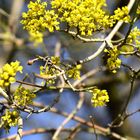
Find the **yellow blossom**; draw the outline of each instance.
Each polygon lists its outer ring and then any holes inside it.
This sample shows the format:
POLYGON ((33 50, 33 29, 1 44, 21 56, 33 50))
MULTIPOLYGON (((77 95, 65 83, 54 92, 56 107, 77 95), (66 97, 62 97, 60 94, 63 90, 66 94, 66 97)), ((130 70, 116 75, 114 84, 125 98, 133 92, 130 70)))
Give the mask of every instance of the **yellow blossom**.
POLYGON ((47 4, 46 2, 42 2, 39 0, 38 0, 35 2, 30 1, 30 3, 28 5, 28 10, 27 12, 23 12, 22 17, 21 23, 24 25, 24 29, 28 30, 29 33, 31 37, 30 39, 31 41, 35 41, 37 43, 41 43, 43 40, 43 34, 42 32, 46 30, 44 29, 48 29, 51 33, 52 32, 55 30, 59 30, 59 22, 57 20, 58 17, 57 14, 55 14, 54 10, 47 10, 46 7, 47 9, 47 4))
POLYGON ((117 48, 117 46, 113 47, 115 48, 111 48, 107 50, 106 48, 105 51, 106 52, 108 57, 107 62, 107 66, 109 70, 110 70, 114 73, 118 72, 116 70, 116 69, 120 68, 121 62, 121 61, 118 57, 120 53, 120 52, 117 48))
POLYGON ((126 22, 130 22, 130 17, 128 14, 129 12, 127 6, 118 9, 114 11, 114 15, 110 15, 106 13, 105 7, 107 6, 106 1, 106 0, 58 0, 52 0, 50 4, 51 6, 50 10, 47 9, 47 2, 42 2, 39 0, 35 1, 37 2, 30 2, 28 5, 28 11, 22 14, 23 20, 20 22, 24 25, 24 29, 28 30, 28 31, 32 36, 33 34, 32 40, 34 39, 39 42, 43 41, 43 33, 41 36, 41 33, 47 29, 51 32, 54 32, 55 30, 59 30, 59 24, 62 23, 66 23, 70 29, 77 29, 78 34, 89 36, 92 35, 93 32, 101 30, 104 28, 108 28, 113 26, 116 22, 118 20, 122 20, 126 22))
POLYGON ((126 6, 122 7, 122 9, 118 8, 114 11, 114 14, 111 18, 115 19, 113 20, 118 20, 126 22, 130 22, 131 21, 130 18, 128 8, 129 7, 126 6))
POLYGON ((17 105, 24 106, 31 104, 32 104, 33 101, 32 100, 37 96, 28 89, 23 88, 25 87, 19 87, 19 89, 18 87, 14 93, 13 92, 13 97, 14 101, 17 105))
POLYGON ((137 27, 133 28, 128 37, 127 40, 128 43, 136 44, 136 47, 140 49, 140 29, 136 26, 137 27))
POLYGON ((11 111, 7 109, 6 110, 5 114, 1 117, 1 121, 3 125, 3 126, 8 133, 9 129, 13 126, 16 126, 18 122, 19 114, 19 112, 15 110, 11 111))
POLYGON ((102 8, 107 5, 106 4, 105 0, 95 0, 97 1, 89 0, 72 0, 74 1, 66 0, 54 0, 50 3, 52 4, 52 8, 57 9, 58 14, 60 18, 60 21, 65 22, 71 27, 73 27, 77 28, 81 35, 92 35, 92 32, 98 30, 103 26, 103 22, 101 22, 105 15, 105 13, 103 9, 102 8))
POLYGON ((101 90, 97 88, 94 89, 89 91, 92 93, 91 103, 92 103, 94 107, 103 106, 105 106, 108 101, 109 103, 109 99, 108 92, 105 90, 101 90))
POLYGON ((66 75, 67 74, 69 78, 73 78, 74 80, 79 79, 80 79, 80 70, 82 66, 80 65, 76 65, 76 66, 71 68, 66 71, 66 75))
POLYGON ((20 62, 18 61, 14 61, 16 62, 11 62, 9 65, 8 63, 3 66, 0 70, 0 87, 3 87, 4 88, 10 85, 10 84, 15 82, 16 81, 15 77, 17 72, 23 73, 22 72, 23 67, 21 65, 20 67, 20 62))

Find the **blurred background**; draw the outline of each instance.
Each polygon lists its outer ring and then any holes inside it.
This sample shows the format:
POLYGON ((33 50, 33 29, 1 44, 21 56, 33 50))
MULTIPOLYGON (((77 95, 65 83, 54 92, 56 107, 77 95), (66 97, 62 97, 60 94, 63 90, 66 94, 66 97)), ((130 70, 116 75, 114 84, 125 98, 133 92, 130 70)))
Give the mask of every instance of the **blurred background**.
MULTIPOLYGON (((56 54, 58 49, 60 50, 61 60, 70 63, 84 58, 90 55, 96 51, 100 44, 94 43, 84 43, 80 40, 76 39, 65 33, 59 32, 50 33, 46 31, 44 41, 45 42, 37 47, 31 42, 29 40, 28 34, 22 27, 20 23, 21 18, 21 14, 23 11, 27 11, 27 5, 29 2, 29 0, 0 0, 0 67, 2 67, 5 63, 10 62, 15 60, 19 60, 24 68, 23 75, 17 75, 17 79, 21 79, 28 73, 32 79, 34 71, 38 74, 41 63, 36 63, 29 67, 26 62, 30 59, 35 58, 36 55, 47 56, 47 55, 51 56, 56 54)), ((91 77, 84 81, 84 84, 91 85, 96 85, 102 89, 107 89, 110 97, 110 102, 104 107, 92 108, 90 101, 90 94, 85 93, 85 97, 84 102, 81 108, 76 115, 81 117, 90 122, 89 116, 92 115, 96 123, 106 128, 117 115, 120 112, 124 105, 128 96, 130 88, 130 74, 128 70, 121 67, 117 74, 113 74, 105 71, 96 73, 95 75, 91 75, 91 77)), ((25 113, 22 114, 24 119, 24 126, 23 130, 29 130, 35 128, 57 128, 63 121, 66 117, 50 112, 45 112, 47 113, 35 114, 32 115, 26 120, 27 114, 25 113)), ((126 136, 130 137, 134 137, 138 140, 140 139, 140 113, 137 113, 125 120, 125 121, 122 127, 118 128, 114 128, 113 131, 126 136)), ((60 100, 55 106, 58 110, 63 111, 70 113, 74 109, 79 99, 79 95, 74 93, 70 90, 64 90, 61 95, 60 100)), ((140 81, 136 79, 134 86, 133 95, 127 109, 128 112, 132 112, 140 108, 140 81)), ((103 60, 104 56, 102 53, 96 59, 83 65, 81 72, 81 76, 82 75, 104 64, 103 60)), ((48 106, 53 100, 56 97, 57 91, 46 91, 40 93, 37 98, 36 101, 40 102, 48 106)), ((121 7, 128 4, 128 0, 112 0, 107 0, 108 12, 112 13, 118 6, 121 7)), ((131 65, 135 70, 140 69, 140 59, 132 56, 126 57, 121 56, 122 61, 127 64, 131 65)), ((81 131, 75 136, 74 140, 94 140, 96 136, 92 133, 89 133, 83 130, 87 127, 81 124, 83 131, 81 131)), ((28 140, 32 139, 37 140, 51 140, 53 133, 44 133, 42 134, 36 134, 23 137, 23 140, 28 140)), ((16 133, 17 128, 12 128, 7 135, 3 129, 0 130, 0 139, 16 133)), ((124 24, 119 31, 120 36, 124 36, 128 28, 128 24, 124 24)), ((73 127, 79 124, 73 120, 66 124, 65 128, 73 127)), ((98 33, 93 36, 103 38, 107 35, 108 31, 105 33, 98 33)), ((98 140, 110 140, 112 139, 104 136, 98 136, 98 140)), ((66 139, 65 138, 66 133, 61 133, 60 140, 66 139)), ((135 24, 140 27, 140 23, 139 21, 135 24)), ((40 80, 36 80, 35 83, 40 83, 40 80)), ((131 14, 133 14, 133 10, 132 8, 131 14)))

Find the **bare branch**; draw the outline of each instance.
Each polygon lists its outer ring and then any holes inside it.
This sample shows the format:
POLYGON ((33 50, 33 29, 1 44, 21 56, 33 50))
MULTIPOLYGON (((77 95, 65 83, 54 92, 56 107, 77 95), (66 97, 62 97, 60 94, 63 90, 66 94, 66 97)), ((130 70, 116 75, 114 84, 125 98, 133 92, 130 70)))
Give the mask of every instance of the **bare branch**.
POLYGON ((80 93, 80 98, 78 102, 76 107, 74 109, 69 115, 62 123, 58 128, 56 132, 54 134, 53 138, 51 139, 56 140, 57 140, 57 138, 63 128, 74 116, 79 110, 81 107, 83 103, 84 99, 84 94, 82 93, 80 93))
POLYGON ((21 140, 22 136, 23 124, 23 119, 20 117, 18 120, 18 130, 17 135, 15 140, 21 140))

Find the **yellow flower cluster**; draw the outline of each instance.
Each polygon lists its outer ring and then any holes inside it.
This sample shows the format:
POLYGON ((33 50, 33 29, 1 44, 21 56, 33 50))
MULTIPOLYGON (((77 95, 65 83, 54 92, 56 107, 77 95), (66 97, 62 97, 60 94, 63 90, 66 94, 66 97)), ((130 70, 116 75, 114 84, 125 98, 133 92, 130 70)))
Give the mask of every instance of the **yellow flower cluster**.
POLYGON ((12 62, 9 64, 5 64, 0 70, 0 87, 3 87, 4 88, 10 85, 10 84, 15 82, 16 81, 15 77, 17 72, 19 71, 21 74, 22 72, 23 67, 21 65, 20 67, 20 62, 18 61, 14 61, 16 62, 12 62))
POLYGON ((118 57, 120 53, 120 52, 117 48, 117 46, 113 47, 115 48, 111 48, 107 50, 106 48, 104 51, 105 52, 106 52, 108 56, 107 62, 107 66, 109 69, 110 70, 114 73, 118 72, 116 70, 116 69, 120 68, 121 62, 121 61, 118 57))
POLYGON ((130 22, 131 20, 129 14, 128 8, 129 7, 126 6, 122 7, 122 9, 118 8, 114 11, 114 15, 110 18, 113 18, 114 20, 118 20, 126 22, 130 22))
POLYGON ((20 113, 15 110, 11 111, 7 109, 5 113, 1 118, 1 122, 3 125, 4 129, 8 132, 9 130, 12 126, 16 126, 18 122, 19 114, 20 113))
POLYGON ((46 30, 44 29, 48 29, 51 33, 52 32, 55 30, 59 30, 59 22, 57 20, 58 16, 59 15, 55 14, 54 10, 46 10, 47 6, 47 4, 46 2, 42 2, 39 0, 38 0, 35 2, 30 1, 30 3, 28 5, 28 11, 23 13, 22 15, 23 19, 22 21, 21 19, 21 23, 24 25, 24 29, 28 30, 28 31, 31 36, 31 40, 34 40, 39 43, 43 41, 43 36, 42 32, 46 30))
POLYGON ((66 71, 66 75, 67 74, 69 78, 73 78, 74 80, 79 79, 80 79, 80 73, 81 65, 79 64, 80 65, 76 65, 76 66, 71 68, 66 71))
POLYGON ((68 26, 77 28, 79 33, 82 35, 92 35, 92 32, 95 31, 99 30, 103 27, 101 26, 105 26, 111 23, 108 22, 109 16, 105 15, 105 11, 102 8, 107 5, 106 4, 105 0, 72 0, 74 1, 68 0, 54 0, 50 3, 52 4, 52 8, 58 9, 57 11, 61 21, 64 22, 65 22, 69 25, 68 26), (103 19, 105 18, 106 20, 103 19))
POLYGON ((140 28, 139 30, 136 26, 130 33, 127 39, 127 42, 130 43, 136 44, 136 48, 137 46, 140 50, 140 28))
POLYGON ((95 108, 96 107, 101 106, 105 106, 108 101, 109 103, 109 99, 108 92, 105 90, 101 90, 97 88, 94 89, 90 91, 92 94, 91 102, 95 108))
POLYGON ((60 57, 51 56, 51 60, 54 65, 60 65, 60 57))
POLYGON ((33 99, 37 96, 28 89, 23 88, 25 87, 21 87, 17 88, 17 89, 13 94, 13 98, 15 103, 20 106, 24 106, 32 104, 33 100, 33 99))
POLYGON ((73 29, 77 29, 78 34, 90 36, 93 32, 107 28, 112 27, 114 23, 118 20, 122 20, 128 22, 130 21, 130 17, 128 14, 128 9, 126 6, 121 9, 119 7, 116 11, 115 9, 114 15, 110 15, 106 13, 105 7, 107 6, 106 4, 106 0, 52 0, 50 4, 51 6, 51 10, 47 10, 47 3, 45 2, 41 2, 41 0, 36 0, 36 2, 30 2, 28 6, 29 11, 22 13, 23 20, 20 22, 24 25, 24 29, 28 30, 31 36, 31 40, 35 40, 42 43, 43 37, 42 31, 46 31, 44 30, 47 29, 51 32, 55 30, 59 30, 59 26, 60 22, 65 23, 69 26, 66 27, 73 29))
MULTIPOLYGON (((51 58, 50 56, 51 65, 40 66, 40 74, 45 77, 47 78, 55 75, 60 73, 61 72, 52 66, 53 65, 59 66, 60 64, 60 57, 58 57, 52 56, 51 58)), ((55 79, 53 78, 49 79, 47 79, 46 82, 48 84, 54 84, 55 83, 55 79)))

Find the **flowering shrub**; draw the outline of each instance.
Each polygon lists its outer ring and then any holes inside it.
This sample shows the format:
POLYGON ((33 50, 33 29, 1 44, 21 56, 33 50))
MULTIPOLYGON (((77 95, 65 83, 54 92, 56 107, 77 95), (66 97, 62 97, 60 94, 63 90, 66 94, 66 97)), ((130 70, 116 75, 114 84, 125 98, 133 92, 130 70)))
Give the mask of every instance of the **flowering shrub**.
POLYGON ((21 74, 22 72, 23 67, 19 65, 21 63, 17 61, 14 62, 9 63, 11 64, 5 64, 1 70, 0 68, 0 87, 4 88, 5 87, 9 86, 10 84, 15 82, 16 80, 16 78, 15 77, 17 72, 19 71, 21 74))
MULTIPOLYGON (((126 139, 111 130, 110 128, 116 126, 116 121, 120 126, 128 116, 126 113, 126 109, 130 100, 132 93, 134 81, 139 77, 140 70, 136 70, 131 66, 124 63, 120 55, 127 56, 133 56, 139 59, 140 57, 140 29, 135 24, 140 18, 140 5, 132 1, 126 6, 116 8, 112 14, 109 13, 106 0, 55 0, 47 1, 35 0, 29 2, 27 11, 22 13, 21 23, 24 29, 28 32, 30 37, 28 41, 34 42, 37 46, 39 42, 45 45, 44 39, 46 32, 64 32, 71 35, 75 38, 77 38, 84 42, 96 42, 99 48, 89 56, 81 60, 70 62, 61 58, 61 48, 58 55, 57 52, 60 46, 56 44, 56 48, 54 56, 44 56, 37 55, 35 58, 28 61, 28 65, 34 65, 35 62, 40 62, 37 66, 39 71, 33 73, 33 79, 29 74, 23 75, 23 80, 17 80, 16 75, 19 71, 22 75, 22 67, 19 61, 14 61, 10 63, 6 63, 0 70, 0 95, 5 99, 0 105, 2 105, 0 123, 0 128, 3 127, 8 132, 11 127, 18 125, 18 135, 16 140, 20 140, 22 134, 21 127, 23 124, 19 121, 22 117, 22 112, 25 112, 29 114, 27 118, 34 113, 46 112, 51 110, 67 117, 63 124, 57 129, 53 136, 53 140, 56 140, 59 133, 64 126, 70 119, 74 119, 82 124, 84 124, 93 129, 98 129, 100 133, 106 136, 111 136, 115 139, 126 139), (102 72, 102 74, 109 71, 112 75, 117 77, 117 73, 124 70, 121 67, 127 68, 130 72, 131 82, 130 93, 123 111, 118 115, 120 118, 110 124, 108 128, 102 128, 93 123, 93 121, 87 122, 74 116, 81 107, 84 101, 83 96, 85 94, 91 95, 90 103, 93 108, 107 106, 111 100, 109 96, 112 94, 97 83, 96 76, 90 81, 95 80, 95 84, 87 84, 85 81, 90 77, 98 72, 102 72), (69 115, 64 112, 58 111, 54 108, 52 109, 57 102, 58 104, 61 93, 66 89, 68 89, 75 93, 78 93, 80 99, 74 111, 69 115), (46 90, 56 90, 57 95, 52 104, 48 105, 47 107, 42 104, 39 104, 33 101, 38 97, 37 94, 46 90), (94 68, 93 71, 88 72, 82 68, 85 68, 84 64, 95 59, 95 58, 101 54, 106 57, 101 57, 104 63, 98 68, 94 68), (128 30, 124 37, 119 31, 123 23, 128 24, 128 30), (99 38, 95 35, 97 32, 106 33, 103 37, 99 38), (136 5, 136 9, 134 9, 134 15, 129 14, 133 5, 136 5), (40 83, 36 83, 36 79, 39 79, 40 83), (15 87, 12 84, 16 82, 15 87)), ((12 31, 11 36, 9 40, 17 40, 11 46, 19 43, 18 40, 12 31)), ((72 135, 74 131, 77 133, 77 127, 70 130, 72 135)), ((25 43, 26 39, 21 42, 25 43)))
POLYGON ((122 9, 118 8, 118 9, 114 11, 114 15, 110 15, 105 12, 106 2, 105 0, 95 0, 97 1, 89 0, 83 0, 85 1, 79 0, 72 0, 74 1, 68 0, 52 0, 51 5, 51 10, 47 10, 47 2, 42 2, 38 0, 34 2, 31 1, 28 6, 28 10, 25 14, 25 11, 22 15, 23 19, 21 22, 24 26, 24 29, 28 30, 30 35, 31 35, 31 40, 34 40, 39 43, 43 41, 43 36, 42 31, 46 31, 44 30, 47 29, 51 32, 54 32, 54 30, 58 30, 60 29, 59 24, 64 22, 68 25, 68 30, 72 28, 78 29, 77 30, 78 34, 89 36, 91 36, 93 32, 101 30, 105 28, 108 28, 113 26, 116 22, 117 21, 122 20, 120 21, 130 22, 130 17, 128 14, 128 10, 127 6, 123 7, 122 9))

